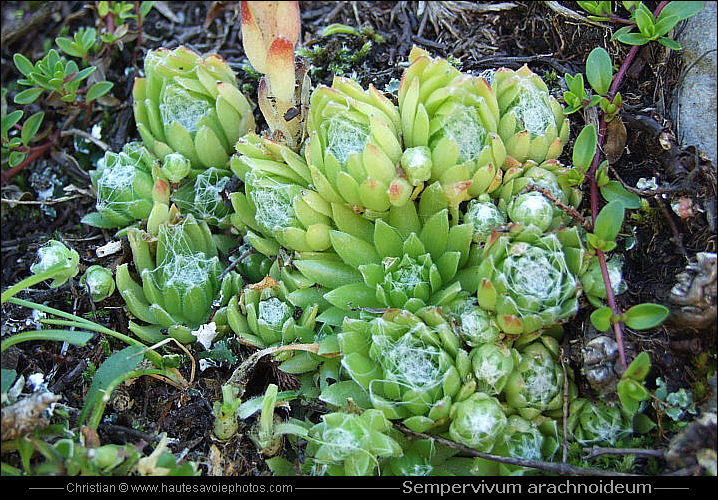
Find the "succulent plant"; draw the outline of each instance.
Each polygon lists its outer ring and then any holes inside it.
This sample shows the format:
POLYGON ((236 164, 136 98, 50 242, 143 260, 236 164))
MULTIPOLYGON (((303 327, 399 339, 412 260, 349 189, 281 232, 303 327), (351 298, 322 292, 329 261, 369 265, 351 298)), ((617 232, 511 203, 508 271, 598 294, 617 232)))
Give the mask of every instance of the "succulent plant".
POLYGON ((312 427, 307 437, 307 455, 315 462, 314 475, 347 476, 365 476, 372 475, 379 465, 379 458, 396 457, 402 454, 402 446, 388 435, 393 427, 381 411, 370 409, 359 415, 351 413, 331 413, 322 416, 322 421, 312 427))
POLYGON ((313 184, 321 196, 330 203, 347 203, 358 211, 366 211, 368 216, 385 213, 392 205, 400 206, 408 202, 412 194, 412 185, 397 167, 403 155, 400 137, 401 119, 398 110, 389 99, 371 85, 367 93, 355 82, 347 78, 335 77, 331 87, 321 86, 312 93, 307 126, 308 139, 306 143, 305 155, 311 171, 313 184))
POLYGON ((242 135, 255 128, 251 105, 237 87, 235 75, 225 61, 217 54, 202 56, 187 48, 182 46, 172 50, 161 48, 149 52, 144 60, 145 78, 135 78, 133 90, 135 120, 140 134, 146 147, 161 159, 172 152, 179 152, 190 160, 193 169, 200 170, 209 167, 225 168, 235 142, 242 135))
POLYGON ((234 192, 230 196, 235 213, 233 219, 235 226, 240 225, 248 227, 246 238, 256 250, 268 256, 275 256, 281 246, 290 250, 305 251, 318 251, 327 250, 330 246, 329 235, 331 220, 326 214, 330 212, 330 206, 313 191, 296 184, 284 183, 276 178, 257 174, 251 172, 245 177, 244 192, 234 192))
MULTIPOLYGON (((471 274, 469 252, 472 235, 472 225, 460 224, 450 227, 448 212, 445 208, 427 219, 423 224, 413 202, 400 207, 392 207, 385 219, 378 219, 373 223, 336 204, 332 206, 334 219, 339 230, 329 232, 332 247, 342 262, 322 257, 304 256, 294 264, 305 276, 332 290, 324 295, 327 301, 337 308, 348 312, 353 309, 365 307, 393 307, 416 311, 423 306, 448 304, 462 289, 462 276, 471 274)), ((476 286, 464 290, 468 293, 476 292, 476 286)))
POLYGON ((478 391, 491 395, 497 395, 503 391, 509 377, 513 372, 515 366, 519 364, 518 357, 518 353, 513 349, 501 343, 485 343, 471 350, 471 355, 472 369, 474 374, 478 391))
POLYGON ((231 226, 231 209, 224 203, 223 194, 231 179, 231 171, 211 167, 199 173, 193 180, 187 178, 171 196, 171 200, 176 204, 182 213, 191 213, 199 220, 205 221, 208 225, 225 229, 231 226))
POLYGON ((69 248, 59 241, 50 239, 46 244, 38 249, 36 262, 30 266, 31 275, 9 287, 3 291, 0 301, 4 303, 21 291, 46 280, 52 280, 49 286, 53 288, 59 287, 78 274, 79 254, 73 249, 69 248))
POLYGON ((504 225, 507 221, 507 217, 505 211, 498 207, 485 193, 469 202, 463 215, 463 222, 473 224, 473 241, 477 243, 483 243, 493 230, 497 229, 504 225))
MULTIPOLYGON (((606 289, 598 259, 594 257, 590 259, 586 271, 580 276, 580 280, 587 298, 595 307, 599 307, 603 306, 602 300, 606 300, 606 289)), ((627 285, 623 279, 622 266, 623 268, 623 259, 619 256, 615 256, 606 262, 612 288, 615 295, 621 294, 627 290, 627 285)))
MULTIPOLYGON (((137 78, 133 89, 135 118, 145 146, 130 144, 120 153, 107 153, 92 176, 98 195, 98 213, 87 222, 122 228, 143 219, 147 225, 127 229, 135 267, 124 263, 116 270, 116 284, 133 318, 129 328, 147 344, 170 337, 193 343, 211 319, 222 334, 232 329, 242 345, 271 350, 282 371, 301 376, 303 392, 319 387, 328 404, 346 403, 350 412, 325 414, 317 425, 292 419, 285 422, 274 412, 278 388, 271 383, 263 400, 261 419, 248 434, 266 456, 277 453, 285 433, 307 440, 305 471, 320 475, 427 474, 442 471, 524 474, 528 469, 455 457, 456 450, 444 450, 430 439, 413 440, 392 430, 392 419, 414 431, 444 436, 480 451, 534 460, 552 460, 557 450, 566 386, 571 404, 567 427, 578 443, 610 443, 629 428, 618 409, 577 399, 571 373, 559 361, 555 327, 575 315, 582 290, 596 303, 606 296, 599 268, 586 256, 580 235, 564 211, 581 203, 575 170, 557 161, 569 136, 568 120, 542 80, 528 69, 496 71, 491 85, 483 78, 461 73, 448 62, 414 46, 395 101, 370 85, 367 91, 353 80, 336 76, 331 87, 319 86, 309 99, 309 80, 302 60, 295 64, 293 51, 299 36, 297 2, 242 2, 243 42, 251 65, 264 75, 259 84, 259 103, 271 131, 266 138, 255 134, 251 105, 238 89, 232 69, 215 53, 203 57, 188 48, 150 50, 145 61, 146 78, 137 78), (223 280, 217 241, 222 249, 240 244, 238 268, 249 285, 233 270, 223 280), (350 405, 345 393, 350 388, 366 394, 350 405), (333 392, 325 390, 333 379, 347 385, 333 392), (212 236, 211 224, 227 234, 212 236)), ((226 387, 224 404, 215 408, 230 424, 219 433, 229 437, 237 431, 235 415, 254 407, 226 387)), ((112 293, 115 283, 93 265, 83 278, 96 301, 112 293)))
POLYGON ((188 343, 197 340, 190 332, 208 320, 214 302, 222 291, 225 304, 241 284, 241 278, 233 272, 220 283, 219 278, 222 268, 217 256, 217 250, 206 222, 198 221, 190 214, 183 217, 174 205, 170 208, 166 221, 159 224, 157 237, 139 229, 131 228, 128 232, 135 268, 141 279, 141 286, 130 275, 128 264, 121 264, 116 271, 117 287, 125 301, 128 309, 136 318, 150 325, 142 326, 130 321, 130 329, 143 340, 155 342, 164 338, 162 330, 166 328, 171 336, 182 342, 188 343))
POLYGON ((99 302, 105 299, 114 293, 116 287, 112 272, 108 269, 98 265, 94 265, 87 268, 80 281, 80 284, 88 287, 91 297, 94 302, 99 302))
POLYGON ((179 182, 191 173, 191 164, 190 160, 180 153, 175 152, 166 155, 163 160, 160 172, 169 182, 174 184, 179 182))
POLYGON ((153 190, 154 186, 153 171, 158 160, 140 143, 134 142, 125 145, 120 153, 108 151, 97 163, 97 169, 90 172, 91 181, 97 193, 96 211, 83 217, 82 222, 96 227, 109 228, 125 227, 139 220, 147 219, 153 207, 153 190))
POLYGON ((479 459, 457 456, 458 450, 443 445, 430 438, 422 439, 402 439, 401 435, 397 436, 403 450, 402 456, 385 459, 383 463, 382 475, 399 476, 460 476, 483 475, 495 475, 497 470, 496 463, 479 459))
POLYGON ((571 402, 569 409, 568 427, 573 438, 582 445, 591 444, 599 444, 613 446, 622 437, 631 433, 632 429, 630 424, 617 406, 609 406, 602 402, 593 403, 584 398, 578 398, 571 402))
POLYGON ((498 127, 498 132, 505 145, 507 156, 516 162, 522 163, 529 159, 539 163, 559 156, 569 137, 569 119, 564 116, 562 107, 550 94, 546 85, 541 78, 525 66, 516 71, 504 68, 497 71, 494 76, 492 86, 495 91, 501 118, 498 127))
MULTIPOLYGON (((291 270, 291 266, 278 263, 282 259, 277 259, 272 264, 266 276, 257 283, 246 286, 241 293, 230 298, 226 308, 222 308, 219 312, 226 313, 227 321, 242 343, 262 348, 284 346, 295 344, 309 344, 318 345, 318 349, 286 349, 273 355, 281 370, 295 375, 311 373, 325 374, 334 380, 338 380, 339 361, 335 353, 339 350, 335 334, 330 325, 319 322, 318 314, 329 305, 321 298, 321 293, 312 283, 295 271, 291 270)), ((321 387, 326 385, 326 381, 320 377, 317 381, 321 387)))
POLYGON ((449 434, 452 439, 467 446, 486 452, 491 451, 498 439, 503 436, 507 426, 507 417, 501 404, 497 399, 481 392, 475 392, 467 399, 456 403, 451 410, 451 423, 449 429, 449 434))
POLYGON ((246 287, 239 296, 235 295, 229 300, 227 314, 229 325, 242 341, 251 345, 262 348, 277 345, 285 345, 294 341, 309 343, 314 341, 314 335, 318 305, 309 306, 303 309, 291 302, 288 297, 289 293, 284 283, 269 278, 259 284, 246 287))
MULTIPOLYGON (((520 358, 519 362, 507 381, 504 391, 506 401, 510 409, 529 421, 541 416, 561 416, 564 397, 564 370, 557 361, 558 355, 558 345, 552 337, 543 336, 540 340, 531 343, 519 349, 520 358)), ((569 399, 575 398, 576 387, 569 382, 570 393, 569 399)))
POLYGON ((570 224, 570 219, 557 204, 563 204, 567 207, 578 208, 582 198, 582 193, 573 183, 572 178, 573 168, 564 166, 557 160, 553 159, 545 161, 539 165, 529 159, 521 165, 512 165, 508 159, 504 166, 505 172, 501 187, 491 194, 497 199, 498 207, 502 210, 508 212, 510 220, 526 225, 532 223, 548 231, 555 229, 562 224, 570 224), (537 191, 527 191, 527 189, 537 189, 537 191))
POLYGON ((425 181, 439 181, 449 204, 455 208, 460 202, 494 190, 500 185, 505 154, 505 148, 497 132, 499 121, 499 108, 495 95, 488 83, 482 78, 461 73, 443 58, 433 58, 424 50, 414 47, 409 56, 410 65, 403 74, 398 94, 404 145, 407 151, 424 148, 431 170, 425 181))
POLYGON ((380 317, 370 321, 346 319, 338 337, 342 355, 342 365, 348 375, 368 392, 374 408, 381 410, 390 419, 403 419, 403 424, 415 431, 422 432, 447 424, 453 403, 467 398, 474 392, 476 383, 472 380, 470 355, 461 348, 459 339, 435 308, 425 308, 415 315, 407 311, 390 309, 380 317))
POLYGON ((578 279, 582 269, 584 252, 577 229, 570 228, 554 233, 543 235, 540 229, 534 226, 513 228, 513 233, 491 238, 483 250, 483 258, 474 277, 479 282, 478 301, 482 308, 495 312, 498 325, 505 333, 515 335, 530 334, 568 319, 577 312, 580 289, 578 279))
MULTIPOLYGON (((559 448, 559 433, 557 420, 545 418, 529 421, 517 415, 508 416, 506 430, 494 446, 493 453, 509 457, 537 461, 552 460, 559 448)), ((536 471, 522 467, 505 464, 500 464, 499 468, 503 475, 515 475, 536 471)))
POLYGON ((247 228, 246 238, 256 250, 268 256, 277 255, 280 245, 290 250, 307 251, 322 251, 329 248, 329 230, 331 226, 331 207, 318 193, 308 187, 311 181, 311 174, 303 158, 295 153, 288 147, 250 134, 241 139, 236 146, 239 153, 230 160, 231 170, 244 182, 244 192, 235 192, 230 195, 235 214, 230 217, 236 228, 247 228))
POLYGON ((235 145, 236 153, 230 160, 230 169, 243 181, 248 173, 254 173, 279 178, 282 182, 296 184, 306 188, 312 183, 312 176, 309 168, 304 158, 285 145, 249 132, 240 138, 235 145))
POLYGON ((501 331, 496 323, 493 313, 479 307, 475 297, 468 297, 466 293, 462 292, 458 297, 447 305, 442 307, 443 312, 453 325, 456 332, 463 341, 470 347, 476 347, 488 343, 495 343, 500 340, 502 335, 501 331))

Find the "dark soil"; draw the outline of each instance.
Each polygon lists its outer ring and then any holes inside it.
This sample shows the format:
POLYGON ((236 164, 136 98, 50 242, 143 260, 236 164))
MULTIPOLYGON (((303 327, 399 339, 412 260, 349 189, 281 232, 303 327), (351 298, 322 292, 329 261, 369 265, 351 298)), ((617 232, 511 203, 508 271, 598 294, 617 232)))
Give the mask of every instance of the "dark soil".
MULTIPOLYGON (((478 13, 465 6, 470 2, 445 2, 444 10, 417 12, 417 2, 300 2, 303 26, 302 43, 305 48, 326 48, 322 56, 314 60, 313 84, 331 84, 332 74, 322 68, 337 59, 343 46, 356 53, 372 35, 319 37, 322 28, 334 22, 373 29, 385 42, 375 41, 365 60, 347 65, 346 76, 354 76, 364 88, 371 83, 380 90, 399 79, 413 43, 437 55, 456 58, 462 71, 475 73, 502 66, 517 68, 526 63, 560 96, 564 73, 584 72, 584 62, 591 49, 602 45, 619 64, 628 52, 627 46, 611 42, 604 29, 558 16, 542 2, 515 2, 515 8, 478 13)), ((716 252, 715 203, 715 169, 687 145, 674 152, 682 167, 668 161, 654 130, 672 133, 667 110, 681 70, 681 58, 655 43, 642 50, 622 86, 628 138, 623 154, 613 167, 626 184, 633 187, 640 178, 667 180, 680 188, 675 194, 648 197, 649 210, 635 211, 635 235, 635 246, 621 252, 625 258, 624 275, 630 290, 617 298, 624 309, 641 302, 666 303, 676 275, 698 251, 716 252), (669 206, 680 195, 688 196, 707 209, 688 219, 680 219, 669 206), (696 169, 689 184, 684 179, 696 169)), ((2 188, 2 288, 26 278, 39 246, 54 237, 81 253, 81 272, 93 263, 112 268, 131 259, 129 250, 100 259, 94 250, 112 240, 112 234, 79 223, 82 216, 94 208, 87 172, 103 151, 85 142, 78 151, 73 137, 62 137, 50 154, 32 163, 2 188), (54 182, 53 200, 66 196, 71 200, 41 205, 37 194, 54 182), (81 190, 63 193, 63 187, 73 184, 81 190)), ((163 431, 176 440, 170 447, 176 452, 188 449, 187 458, 200 463, 202 470, 228 475, 268 474, 266 465, 242 429, 232 441, 221 444, 211 436, 213 402, 221 398, 220 387, 233 370, 226 366, 201 372, 190 389, 178 389, 146 376, 115 392, 99 430, 102 443, 155 442, 163 431), (212 447, 219 449, 221 459, 209 460, 212 447)), ((238 2, 161 2, 172 12, 151 11, 144 25, 144 36, 135 58, 140 69, 147 50, 184 44, 198 52, 220 52, 236 72, 248 95, 256 95, 256 79, 241 70, 246 63, 241 43, 238 2)), ((89 2, 51 2, 35 8, 35 2, 3 2, 2 83, 9 88, 8 104, 17 88, 11 83, 19 77, 12 63, 13 52, 21 52, 34 62, 65 26, 70 31, 95 24, 96 16, 89 2), (22 10, 24 14, 19 22, 15 13, 22 10)), ((629 358, 645 349, 654 361, 648 387, 659 376, 668 382, 669 391, 684 387, 705 400, 712 389, 696 390, 710 366, 698 353, 716 353, 714 330, 697 332, 667 324, 655 330, 625 333, 629 358)), ((3 368, 16 370, 18 374, 45 373, 50 387, 70 407, 81 408, 90 382, 83 375, 89 363, 99 366, 106 356, 105 341, 113 348, 124 347, 100 335, 83 349, 71 348, 62 356, 56 343, 24 343, 3 353, 3 368)), ((85 129, 102 124, 102 139, 116 152, 126 141, 138 138, 131 107, 134 42, 129 42, 103 61, 107 80, 115 82, 113 92, 118 104, 95 111, 85 129)), ((90 317, 118 331, 127 333, 127 319, 118 294, 93 308, 86 292, 74 281, 55 290, 41 284, 24 295, 32 300, 90 317)), ((566 325, 567 353, 584 396, 593 397, 581 373, 581 350, 588 328, 590 307, 582 307, 580 315, 566 325)), ((245 397, 262 393, 269 382, 280 382, 280 390, 291 386, 293 381, 278 377, 276 367, 268 362, 258 365, 249 382, 245 397)), ((2 331, 4 336, 23 324, 29 311, 11 305, 3 307, 2 331)), ((60 128, 67 117, 48 111, 45 121, 60 128)), ((581 130, 583 118, 572 114, 572 131, 581 130)), ((662 449, 671 435, 660 435, 652 446, 662 449)), ((561 159, 570 164, 570 143, 561 159)), ((190 368, 186 363, 179 370, 188 378, 190 368)), ((578 12, 575 2, 562 2, 578 12)))

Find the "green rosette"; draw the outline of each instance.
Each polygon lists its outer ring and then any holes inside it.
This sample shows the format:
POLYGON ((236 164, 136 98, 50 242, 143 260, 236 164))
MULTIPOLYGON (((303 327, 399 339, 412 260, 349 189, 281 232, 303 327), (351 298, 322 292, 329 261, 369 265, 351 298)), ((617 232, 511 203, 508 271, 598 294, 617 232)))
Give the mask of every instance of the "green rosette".
POLYGON ((215 54, 201 56, 188 48, 181 46, 172 50, 161 48, 148 52, 144 62, 145 77, 135 79, 133 90, 133 108, 138 130, 146 147, 160 159, 173 152, 178 152, 190 160, 192 168, 196 171, 211 167, 226 168, 235 143, 239 137, 255 128, 251 105, 239 89, 233 71, 221 57, 215 54))

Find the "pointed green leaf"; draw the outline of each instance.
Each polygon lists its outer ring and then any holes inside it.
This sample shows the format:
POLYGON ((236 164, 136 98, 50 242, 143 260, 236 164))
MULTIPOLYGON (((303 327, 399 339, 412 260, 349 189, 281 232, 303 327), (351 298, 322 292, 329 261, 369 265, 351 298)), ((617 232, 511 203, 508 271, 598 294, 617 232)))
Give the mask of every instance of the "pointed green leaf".
POLYGON ((379 263, 381 260, 373 245, 351 235, 337 231, 330 231, 330 238, 334 249, 344 262, 357 269, 359 265, 371 263, 379 263))

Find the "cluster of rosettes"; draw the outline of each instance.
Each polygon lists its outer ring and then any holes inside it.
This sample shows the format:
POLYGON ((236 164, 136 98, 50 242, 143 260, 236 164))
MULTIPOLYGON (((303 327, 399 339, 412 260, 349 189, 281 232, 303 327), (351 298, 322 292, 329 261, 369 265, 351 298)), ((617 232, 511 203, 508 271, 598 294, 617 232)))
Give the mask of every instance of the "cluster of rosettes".
MULTIPOLYGON (((155 342, 167 333, 186 343, 195 339, 191 332, 213 320, 220 334, 235 334, 242 343, 259 348, 290 346, 277 355, 281 368, 323 388, 334 381, 352 384, 367 402, 366 420, 353 416, 328 416, 312 430, 308 452, 329 473, 370 473, 385 459, 392 470, 429 470, 432 459, 420 445, 398 445, 388 421, 399 421, 414 431, 440 434, 477 449, 522 458, 551 459, 556 451, 566 388, 574 400, 573 374, 557 360, 560 324, 575 316, 584 279, 599 298, 601 283, 588 268, 581 230, 565 212, 582 201, 568 168, 557 161, 569 136, 568 120, 540 77, 526 68, 497 71, 491 85, 482 78, 462 73, 445 60, 414 47, 396 96, 364 89, 351 79, 336 77, 331 87, 319 86, 311 96, 305 143, 298 151, 255 134, 251 106, 237 88, 233 73, 217 55, 202 57, 185 48, 150 52, 145 63, 146 76, 135 82, 135 115, 145 148, 137 145, 117 155, 108 153, 92 177, 98 193, 96 225, 128 228, 138 282, 126 263, 117 269, 117 285, 132 315, 146 324, 131 323, 132 330, 145 340, 155 342), (237 246, 240 261, 224 272, 221 256, 237 246)), ((590 413, 588 403, 576 404, 571 428, 579 440, 598 433, 598 418, 606 412, 590 413)))

